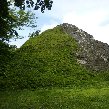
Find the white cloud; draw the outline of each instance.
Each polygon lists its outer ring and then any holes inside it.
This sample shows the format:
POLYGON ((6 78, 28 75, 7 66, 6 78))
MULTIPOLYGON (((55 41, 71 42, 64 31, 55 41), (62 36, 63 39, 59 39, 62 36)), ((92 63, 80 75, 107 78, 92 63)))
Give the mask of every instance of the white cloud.
POLYGON ((99 40, 109 44, 109 36, 108 38, 109 34, 109 29, 108 31, 109 25, 101 26, 100 25, 101 21, 102 23, 103 21, 107 15, 108 14, 102 11, 97 11, 93 12, 93 11, 84 15, 78 15, 75 13, 71 14, 71 13, 66 14, 63 18, 63 22, 65 22, 75 25, 81 29, 82 29, 92 35, 93 35, 96 40, 99 40))
MULTIPOLYGON (((96 0, 97 1, 93 0, 55 0, 54 3, 52 10, 45 15, 50 16, 51 16, 58 19, 61 19, 61 22, 59 23, 69 23, 75 25, 80 28, 92 35, 93 35, 96 40, 99 40, 109 44, 109 23, 107 18, 109 18, 109 8, 108 3, 109 5, 109 0, 102 0, 104 1, 96 0)), ((46 26, 49 27, 49 25, 46 26)), ((46 27, 45 24, 44 26, 46 27)))

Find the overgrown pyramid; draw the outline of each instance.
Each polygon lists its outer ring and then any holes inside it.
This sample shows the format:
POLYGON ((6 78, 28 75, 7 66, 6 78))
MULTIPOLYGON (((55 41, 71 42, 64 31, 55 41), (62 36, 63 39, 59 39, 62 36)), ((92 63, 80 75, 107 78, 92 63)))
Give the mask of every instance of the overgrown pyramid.
POLYGON ((82 30, 77 28, 76 26, 65 23, 63 24, 58 26, 52 29, 50 29, 44 32, 40 35, 29 39, 20 49, 16 50, 16 52, 12 60, 8 66, 7 67, 7 72, 6 72, 8 84, 14 88, 27 88, 48 87, 57 86, 61 87, 68 86, 75 86, 82 84, 87 85, 91 80, 92 82, 95 75, 94 73, 89 70, 92 69, 96 71, 108 70, 109 66, 109 47, 108 45, 98 41, 94 40, 92 36, 82 30), (105 67, 101 68, 103 64, 105 67))

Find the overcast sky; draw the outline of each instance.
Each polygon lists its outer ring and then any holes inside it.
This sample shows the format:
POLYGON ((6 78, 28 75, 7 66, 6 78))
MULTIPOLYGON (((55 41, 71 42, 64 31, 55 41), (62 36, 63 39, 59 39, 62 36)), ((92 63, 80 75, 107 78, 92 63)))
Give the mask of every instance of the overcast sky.
MULTIPOLYGON (((36 11, 36 14, 38 18, 37 22, 38 26, 38 28, 36 28, 36 30, 39 29, 42 31, 46 30, 47 29, 55 27, 55 26, 63 23, 67 23, 72 24, 94 36, 95 39, 109 44, 109 0, 52 0, 54 1, 53 5, 52 10, 48 11, 45 11, 45 13, 42 13, 38 11, 36 11)), ((20 32, 19 34, 23 35, 26 38, 15 41, 17 42, 13 41, 10 43, 12 44, 16 44, 18 48, 19 47, 28 39, 28 33, 34 31, 31 29, 25 29, 25 30, 20 32)))

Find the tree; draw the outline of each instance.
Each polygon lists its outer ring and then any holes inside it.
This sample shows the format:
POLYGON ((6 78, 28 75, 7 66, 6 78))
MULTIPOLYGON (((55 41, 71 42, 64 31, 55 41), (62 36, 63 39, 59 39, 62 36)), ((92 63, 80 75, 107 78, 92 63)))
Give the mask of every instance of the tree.
POLYGON ((33 7, 35 11, 36 10, 41 9, 41 12, 45 12, 43 11, 47 8, 49 10, 51 10, 52 5, 53 1, 51 0, 36 0, 36 2, 35 2, 32 0, 15 0, 14 5, 15 3, 15 6, 21 7, 19 8, 24 10, 25 9, 25 5, 26 3, 28 8, 33 7))
MULTIPOLYGON (((17 33, 16 28, 18 29, 22 29, 23 26, 29 26, 33 27, 37 25, 34 25, 34 20, 33 22, 34 17, 35 17, 33 13, 29 12, 26 12, 25 10, 27 5, 28 8, 31 7, 35 10, 41 9, 41 12, 44 12, 45 8, 49 9, 50 10, 52 6, 52 1, 50 0, 36 0, 36 4, 33 0, 0 0, 0 81, 1 85, 0 86, 5 84, 4 81, 5 77, 6 79, 5 70, 6 70, 5 68, 6 66, 10 61, 14 54, 13 51, 14 51, 16 47, 14 46, 10 46, 7 42, 12 38, 19 38, 18 31, 17 33), (13 10, 10 6, 14 3, 14 7, 16 7, 20 8, 16 10, 15 8, 13 10)), ((35 32, 35 33, 32 34, 39 34, 35 32)))
POLYGON ((13 38, 18 38, 18 32, 14 29, 17 28, 21 28, 21 26, 27 25, 28 21, 29 22, 33 15, 27 12, 28 13, 24 12, 24 11, 27 5, 28 8, 33 7, 34 11, 35 10, 41 9, 41 12, 45 12, 44 11, 46 7, 49 11, 51 9, 52 5, 53 2, 50 0, 37 0, 36 3, 32 0, 13 0, 15 1, 9 0, 11 1, 7 0, 9 1, 5 0, 0 0, 0 25, 1 23, 0 28, 0 40, 3 42, 8 41, 12 38, 15 37, 13 38), (13 2, 15 7, 16 6, 20 8, 19 12, 17 12, 9 7, 12 5, 13 2), (20 17, 17 16, 21 15, 20 16, 20 17))

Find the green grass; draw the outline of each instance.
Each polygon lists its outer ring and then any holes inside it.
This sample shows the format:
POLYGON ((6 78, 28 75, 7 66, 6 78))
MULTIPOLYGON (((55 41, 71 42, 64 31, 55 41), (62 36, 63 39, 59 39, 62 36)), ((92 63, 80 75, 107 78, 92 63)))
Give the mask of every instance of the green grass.
POLYGON ((97 89, 93 87, 93 88, 84 89, 84 88, 79 89, 77 88, 54 88, 44 89, 30 90, 25 90, 13 91, 9 91, 1 92, 0 95, 0 109, 109 109, 109 88, 101 88, 97 89))

